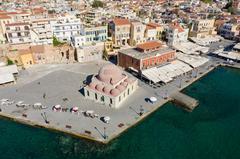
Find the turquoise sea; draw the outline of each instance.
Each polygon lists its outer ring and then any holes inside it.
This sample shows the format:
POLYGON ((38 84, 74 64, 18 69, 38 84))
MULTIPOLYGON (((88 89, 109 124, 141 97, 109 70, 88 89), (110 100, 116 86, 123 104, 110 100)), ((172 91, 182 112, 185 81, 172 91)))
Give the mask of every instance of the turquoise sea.
POLYGON ((4 119, 0 120, 0 159, 113 159, 183 159, 240 159, 240 70, 221 67, 213 71, 203 78, 186 89, 184 92, 196 98, 200 101, 200 105, 191 113, 186 112, 170 103, 155 112, 142 122, 125 133, 118 138, 107 145, 98 144, 75 138, 62 134, 45 130, 46 129, 35 128, 15 123, 4 119))

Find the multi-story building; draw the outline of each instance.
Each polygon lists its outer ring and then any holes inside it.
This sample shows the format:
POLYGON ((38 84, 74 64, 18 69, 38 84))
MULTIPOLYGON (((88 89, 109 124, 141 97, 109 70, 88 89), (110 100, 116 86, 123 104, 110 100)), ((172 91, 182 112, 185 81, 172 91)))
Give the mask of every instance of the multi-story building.
POLYGON ((145 34, 146 25, 136 21, 137 22, 131 22, 130 35, 130 44, 131 46, 135 46, 137 44, 144 43, 145 41, 144 32, 145 34))
POLYGON ((136 48, 124 49, 119 51, 118 56, 118 65, 124 68, 130 68, 139 72, 141 72, 141 70, 156 66, 162 65, 163 64, 174 59, 175 59, 175 51, 171 49, 168 47, 163 47, 161 43, 156 41, 150 41, 152 42, 147 42, 142 44, 138 44, 136 48))
POLYGON ((84 89, 84 94, 87 99, 90 99, 100 103, 102 103, 111 108, 119 108, 124 101, 132 94, 133 94, 138 87, 138 83, 137 79, 130 77, 126 74, 121 71, 118 67, 112 64, 109 64, 104 66, 100 69, 98 74, 92 77, 91 81, 84 89))
POLYGON ((58 39, 62 41, 66 41, 70 42, 73 36, 78 35, 83 33, 83 26, 80 20, 76 18, 71 16, 66 16, 68 17, 60 17, 55 21, 51 21, 51 26, 53 31, 53 35, 58 39))
POLYGON ((6 33, 7 39, 10 44, 18 44, 31 43, 30 26, 30 24, 28 23, 8 23, 10 24, 6 24, 6 33))
POLYGON ((147 26, 155 29, 156 31, 156 39, 158 40, 162 40, 163 32, 164 32, 164 28, 160 25, 156 23, 151 23, 153 22, 149 23, 148 22, 147 26))
POLYGON ((216 33, 214 25, 215 21, 214 19, 196 19, 198 20, 193 20, 192 27, 190 32, 190 36, 192 37, 196 37, 199 38, 211 35, 215 35, 216 33))
POLYGON ((219 34, 225 38, 229 39, 233 39, 237 36, 239 35, 240 27, 238 24, 228 23, 224 23, 220 29, 219 30, 219 34))
POLYGON ((51 20, 49 19, 38 19, 40 20, 35 20, 31 21, 31 29, 32 43, 35 45, 52 44, 53 34, 52 29, 50 23, 51 20))
POLYGON ((168 42, 167 42, 169 46, 172 46, 179 43, 186 42, 187 42, 189 29, 187 28, 185 28, 178 23, 174 23, 170 25, 169 26, 169 27, 167 31, 167 38, 168 42))
POLYGON ((106 40, 108 35, 107 30, 108 30, 107 26, 95 26, 93 27, 87 27, 83 29, 83 34, 78 35, 74 36, 73 35, 72 41, 74 46, 76 47, 88 45, 92 45, 93 43, 102 42, 106 40))
POLYGON ((121 46, 123 45, 127 45, 129 43, 130 39, 130 21, 127 19, 116 18, 111 22, 109 24, 109 33, 111 34, 114 44, 121 46))
POLYGON ((157 35, 157 31, 156 28, 148 25, 146 26, 145 35, 146 41, 151 41, 156 40, 157 35))
POLYGON ((4 25, 11 23, 13 23, 13 19, 9 16, 5 15, 0 15, 0 44, 2 44, 6 42, 5 33, 6 35, 6 26, 4 25))

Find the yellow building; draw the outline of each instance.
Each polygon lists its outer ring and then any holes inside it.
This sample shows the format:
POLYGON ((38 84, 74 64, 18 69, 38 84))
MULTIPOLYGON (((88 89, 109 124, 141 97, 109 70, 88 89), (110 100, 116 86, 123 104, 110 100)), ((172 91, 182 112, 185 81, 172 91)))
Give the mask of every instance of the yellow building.
POLYGON ((21 50, 17 51, 19 52, 19 58, 21 62, 23 68, 27 68, 31 67, 34 63, 33 55, 32 54, 31 50, 27 49, 28 50, 21 50))
POLYGON ((190 33, 190 37, 194 37, 201 38, 211 35, 216 35, 217 33, 215 29, 214 22, 215 24, 215 19, 196 19, 198 20, 194 20, 192 24, 191 32, 190 33))

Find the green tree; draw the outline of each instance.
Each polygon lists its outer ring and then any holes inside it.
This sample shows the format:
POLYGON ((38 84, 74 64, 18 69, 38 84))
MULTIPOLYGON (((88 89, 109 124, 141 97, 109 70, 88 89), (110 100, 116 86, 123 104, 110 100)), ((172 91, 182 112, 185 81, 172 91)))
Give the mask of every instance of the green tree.
POLYGON ((54 35, 53 40, 53 46, 57 46, 65 44, 64 43, 59 41, 54 35))
POLYGON ((8 59, 7 60, 7 65, 13 65, 14 63, 12 60, 8 59))
POLYGON ((98 0, 94 0, 92 4, 92 7, 95 8, 101 7, 101 9, 104 5, 104 3, 102 1, 98 0))

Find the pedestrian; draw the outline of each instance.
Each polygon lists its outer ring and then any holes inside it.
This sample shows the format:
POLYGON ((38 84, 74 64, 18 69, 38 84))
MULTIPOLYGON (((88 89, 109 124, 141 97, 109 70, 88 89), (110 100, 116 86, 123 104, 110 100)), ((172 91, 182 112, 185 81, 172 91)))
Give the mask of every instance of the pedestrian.
POLYGON ((43 94, 43 99, 46 99, 46 93, 43 94))

